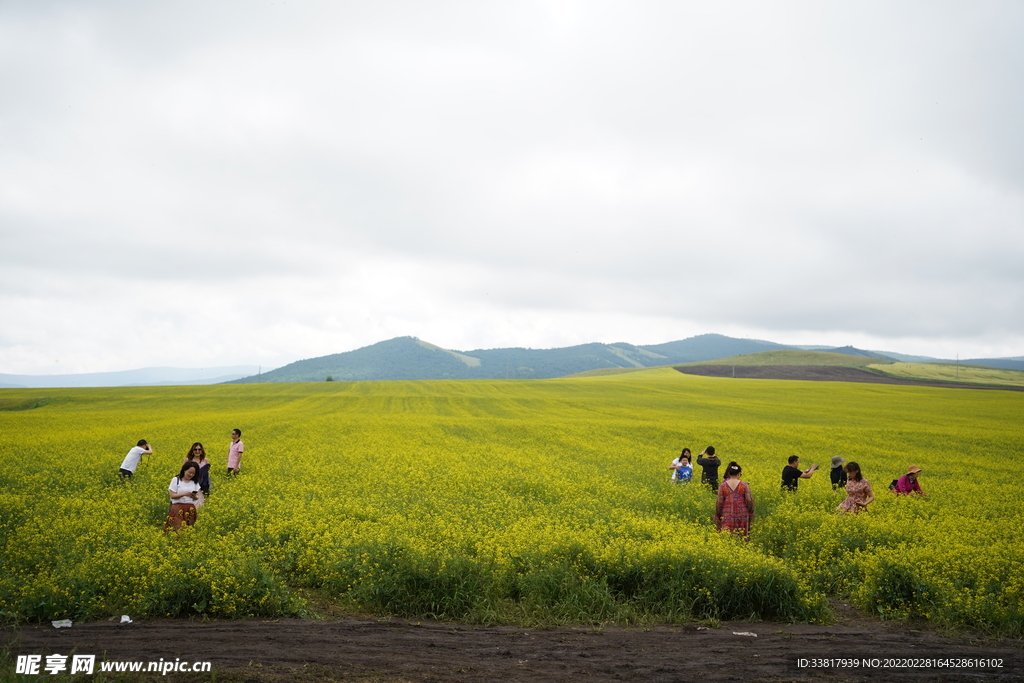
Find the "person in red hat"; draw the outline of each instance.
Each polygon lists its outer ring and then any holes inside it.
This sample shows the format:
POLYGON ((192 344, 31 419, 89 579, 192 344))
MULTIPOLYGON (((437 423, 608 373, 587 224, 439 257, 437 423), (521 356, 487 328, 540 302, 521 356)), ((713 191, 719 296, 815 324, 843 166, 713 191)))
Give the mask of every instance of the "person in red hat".
POLYGON ((894 489, 895 493, 905 495, 909 495, 915 492, 923 497, 928 497, 922 490, 918 479, 921 468, 911 464, 908 468, 908 473, 899 478, 894 489))

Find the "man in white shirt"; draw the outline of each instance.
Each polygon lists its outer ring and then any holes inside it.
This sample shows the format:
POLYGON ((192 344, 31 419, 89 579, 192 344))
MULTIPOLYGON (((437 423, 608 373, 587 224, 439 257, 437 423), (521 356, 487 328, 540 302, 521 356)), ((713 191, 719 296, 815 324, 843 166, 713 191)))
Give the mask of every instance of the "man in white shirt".
POLYGON ((132 448, 127 454, 122 463, 119 469, 119 474, 122 480, 130 480, 133 476, 141 460, 143 454, 152 454, 152 449, 145 439, 138 440, 137 446, 132 448))

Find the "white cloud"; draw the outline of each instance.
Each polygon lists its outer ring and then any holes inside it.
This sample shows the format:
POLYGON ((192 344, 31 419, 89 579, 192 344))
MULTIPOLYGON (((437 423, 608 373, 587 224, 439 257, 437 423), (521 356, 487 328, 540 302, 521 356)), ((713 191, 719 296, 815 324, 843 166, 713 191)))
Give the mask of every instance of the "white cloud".
POLYGON ((539 3, 491 6, 469 3, 139 5, 115 2, 88 6, 48 3, 0 7, 0 127, 0 316, 0 372, 87 372, 147 365, 279 364, 409 334, 460 349, 515 345, 543 347, 598 340, 656 343, 712 331, 797 343, 847 343, 929 355, 1019 355, 1024 352, 1024 208, 1021 6, 997 2, 978 7, 925 3, 539 3))

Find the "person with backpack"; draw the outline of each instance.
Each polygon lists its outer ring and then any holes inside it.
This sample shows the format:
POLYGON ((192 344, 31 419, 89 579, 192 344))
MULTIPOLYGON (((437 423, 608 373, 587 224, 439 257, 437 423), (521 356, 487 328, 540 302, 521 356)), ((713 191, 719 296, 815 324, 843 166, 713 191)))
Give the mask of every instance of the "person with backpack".
POLYGON ((168 488, 171 503, 164 526, 164 534, 172 529, 176 531, 180 529, 182 525, 191 526, 195 524, 196 518, 196 504, 200 490, 198 479, 199 473, 199 465, 191 460, 184 463, 178 475, 172 479, 168 488))

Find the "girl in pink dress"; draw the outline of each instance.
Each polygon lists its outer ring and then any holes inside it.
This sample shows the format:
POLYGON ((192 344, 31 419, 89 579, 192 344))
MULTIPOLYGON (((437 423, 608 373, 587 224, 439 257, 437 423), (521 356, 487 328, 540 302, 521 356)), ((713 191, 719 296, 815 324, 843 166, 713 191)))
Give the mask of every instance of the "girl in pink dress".
POLYGON ((748 484, 740 480, 741 467, 733 460, 725 469, 725 479, 719 488, 714 519, 716 527, 719 531, 724 530, 740 534, 745 538, 749 537, 750 525, 754 516, 754 502, 748 484))
POLYGON ((846 485, 847 497, 837 508, 837 512, 850 512, 855 514, 867 510, 867 506, 875 499, 869 482, 863 478, 859 465, 852 461, 847 463, 845 467, 848 477, 848 481, 846 485))

